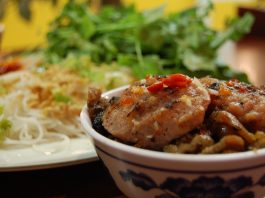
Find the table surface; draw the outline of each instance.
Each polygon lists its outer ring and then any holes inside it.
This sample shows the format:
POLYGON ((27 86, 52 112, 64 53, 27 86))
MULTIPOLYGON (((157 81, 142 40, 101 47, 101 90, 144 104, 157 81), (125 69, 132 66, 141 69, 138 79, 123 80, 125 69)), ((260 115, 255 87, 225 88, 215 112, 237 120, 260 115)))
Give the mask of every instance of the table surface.
MULTIPOLYGON (((0 179, 1 197, 50 197, 54 198, 75 197, 81 198, 84 197, 107 198, 111 197, 118 198, 124 197, 121 192, 117 188, 108 171, 101 161, 97 161, 73 166, 50 169, 18 172, 0 173, 0 179)), ((247 37, 236 44, 235 48, 236 50, 235 54, 234 66, 248 73, 251 81, 257 85, 265 84, 265 80, 264 76, 265 72, 265 38, 251 37, 247 37)))
POLYGON ((42 170, 16 172, 4 173, 0 173, 1 194, 0 196, 11 198, 29 197, 42 198, 42 197, 61 198, 71 197, 78 198, 115 198, 123 198, 122 193, 118 190, 107 169, 100 160, 88 163, 65 167, 42 170))

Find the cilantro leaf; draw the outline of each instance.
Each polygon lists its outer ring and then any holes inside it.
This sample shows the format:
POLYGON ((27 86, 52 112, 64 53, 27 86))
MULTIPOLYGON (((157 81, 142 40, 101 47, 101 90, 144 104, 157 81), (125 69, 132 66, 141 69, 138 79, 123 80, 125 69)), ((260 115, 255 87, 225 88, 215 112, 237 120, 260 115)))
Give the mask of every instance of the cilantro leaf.
MULTIPOLYGON (((213 7, 212 2, 205 6, 191 8, 179 13, 175 13, 168 15, 164 15, 164 6, 140 12, 136 10, 134 6, 121 7, 103 6, 97 14, 93 13, 85 4, 81 4, 70 0, 65 6, 61 13, 52 23, 51 30, 47 36, 48 42, 48 46, 45 52, 48 62, 53 63, 62 63, 68 56, 74 56, 77 60, 84 56, 88 56, 90 60, 98 64, 106 63, 110 65, 114 62, 120 67, 125 67, 130 68, 135 78, 141 78, 147 74, 167 74, 173 72, 182 72, 185 74, 199 77, 203 74, 208 75, 222 79, 232 78, 247 81, 244 74, 233 71, 228 65, 221 69, 218 65, 217 54, 218 49, 228 40, 237 40, 243 35, 249 32, 254 20, 253 15, 247 14, 241 18, 235 18, 227 22, 227 26, 225 30, 221 32, 211 29, 205 22, 213 7)), ((89 76, 87 71, 82 70, 84 76, 89 76)), ((78 65, 74 65, 78 71, 78 65)))
POLYGON ((0 143, 2 143, 7 135, 8 135, 10 128, 11 130, 12 125, 11 121, 8 121, 10 120, 3 118, 5 119, 0 120, 0 143))

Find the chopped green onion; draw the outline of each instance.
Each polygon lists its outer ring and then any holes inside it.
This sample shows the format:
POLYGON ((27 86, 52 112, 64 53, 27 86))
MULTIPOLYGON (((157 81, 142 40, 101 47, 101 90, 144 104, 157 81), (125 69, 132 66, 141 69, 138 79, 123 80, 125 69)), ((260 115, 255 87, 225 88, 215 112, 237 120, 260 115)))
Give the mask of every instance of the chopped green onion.
POLYGON ((11 121, 8 121, 10 120, 3 118, 5 119, 0 120, 0 143, 2 143, 8 134, 10 129, 11 129, 12 125, 11 121))
POLYGON ((71 98, 70 97, 63 94, 62 92, 58 91, 56 92, 55 93, 54 91, 53 96, 56 102, 67 103, 71 102, 71 98))

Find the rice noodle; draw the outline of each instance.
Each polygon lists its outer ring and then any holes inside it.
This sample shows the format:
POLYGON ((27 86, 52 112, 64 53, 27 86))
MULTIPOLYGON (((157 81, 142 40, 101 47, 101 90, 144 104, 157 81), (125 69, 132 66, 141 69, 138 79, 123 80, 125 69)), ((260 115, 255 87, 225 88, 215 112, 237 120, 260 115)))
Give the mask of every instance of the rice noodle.
POLYGON ((38 151, 48 154, 61 150, 69 144, 71 138, 75 138, 86 137, 79 121, 79 113, 86 100, 87 81, 74 74, 69 71, 64 71, 55 67, 54 69, 45 72, 40 74, 32 71, 19 71, 10 73, 0 76, 0 86, 6 90, 5 94, 0 95, 0 105, 4 107, 4 111, 0 118, 0 119, 5 118, 11 121, 12 125, 11 131, 9 133, 2 144, 0 142, 0 149, 10 148, 17 148, 22 146, 31 147, 38 151), (71 98, 71 102, 67 103, 61 103, 55 100, 52 93, 59 90, 71 98), (44 144, 54 142, 61 143, 55 148, 44 146, 44 144))

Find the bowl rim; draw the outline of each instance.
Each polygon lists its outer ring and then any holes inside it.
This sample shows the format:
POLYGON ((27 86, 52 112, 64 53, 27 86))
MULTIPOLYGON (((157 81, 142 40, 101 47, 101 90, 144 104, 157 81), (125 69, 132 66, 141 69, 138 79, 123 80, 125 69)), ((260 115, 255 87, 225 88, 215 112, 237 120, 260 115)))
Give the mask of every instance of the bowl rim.
MULTIPOLYGON (((265 148, 256 150, 224 154, 209 154, 205 155, 201 154, 191 154, 171 153, 167 153, 159 151, 156 151, 145 149, 135 147, 116 141, 110 139, 100 134, 100 133, 93 129, 90 118, 88 114, 88 109, 87 105, 84 105, 80 114, 80 119, 85 131, 88 135, 92 136, 92 138, 97 140, 109 147, 112 147, 117 150, 122 150, 122 151, 133 155, 137 155, 143 157, 151 158, 159 160, 175 161, 190 162, 205 162, 209 163, 230 161, 252 160, 255 158, 265 157, 265 148)), ((113 95, 115 95, 121 91, 129 87, 129 84, 106 92, 101 95, 108 99, 113 95)))

